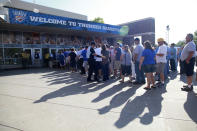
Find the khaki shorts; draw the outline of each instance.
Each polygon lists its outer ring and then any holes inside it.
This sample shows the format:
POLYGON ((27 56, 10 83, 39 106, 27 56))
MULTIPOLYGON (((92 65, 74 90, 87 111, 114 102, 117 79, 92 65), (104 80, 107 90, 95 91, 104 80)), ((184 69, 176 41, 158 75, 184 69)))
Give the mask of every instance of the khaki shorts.
POLYGON ((166 63, 157 63, 156 68, 156 72, 159 73, 164 73, 164 71, 166 63))
POLYGON ((115 69, 119 70, 121 66, 121 61, 116 61, 115 59, 114 65, 114 69, 115 69))

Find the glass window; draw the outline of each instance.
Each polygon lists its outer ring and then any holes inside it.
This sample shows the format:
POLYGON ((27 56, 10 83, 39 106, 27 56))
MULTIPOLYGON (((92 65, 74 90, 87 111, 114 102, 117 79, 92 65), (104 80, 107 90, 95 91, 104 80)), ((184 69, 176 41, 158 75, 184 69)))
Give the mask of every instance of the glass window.
POLYGON ((56 44, 56 34, 49 34, 50 42, 50 44, 56 44))
POLYGON ((32 35, 33 33, 33 44, 40 44, 40 33, 33 32, 32 35))
POLYGON ((50 40, 49 35, 48 33, 41 33, 41 43, 44 44, 50 44, 50 40))
MULTIPOLYGON (((3 31, 3 43, 6 44, 22 44, 22 41, 21 43, 22 39, 22 32, 14 31, 3 31)), ((2 38, 1 36, 0 41, 2 38)))
POLYGON ((13 31, 9 31, 9 35, 11 43, 12 44, 22 44, 22 32, 13 31))
POLYGON ((5 64, 21 64, 21 62, 22 58, 21 60, 22 54, 21 56, 22 52, 22 48, 6 48, 4 49, 5 59, 5 64))
POLYGON ((31 32, 24 32, 23 35, 23 44, 33 44, 33 33, 31 32))
POLYGON ((57 44, 60 45, 64 45, 64 38, 63 34, 58 34, 57 37, 57 44))
POLYGON ((7 31, 3 31, 3 43, 6 44, 10 44, 11 42, 9 35, 9 32, 7 31))

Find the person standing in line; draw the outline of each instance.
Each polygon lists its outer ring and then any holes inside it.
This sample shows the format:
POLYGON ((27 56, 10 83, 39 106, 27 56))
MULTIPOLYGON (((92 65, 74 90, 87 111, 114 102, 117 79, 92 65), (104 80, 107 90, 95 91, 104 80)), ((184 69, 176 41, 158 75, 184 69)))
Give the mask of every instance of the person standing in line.
POLYGON ((101 56, 101 52, 102 48, 101 50, 101 44, 97 44, 97 48, 95 50, 96 55, 98 55, 99 57, 95 56, 95 61, 96 59, 95 64, 95 77, 98 82, 100 81, 101 75, 102 71, 101 73, 102 67, 102 57, 100 57, 101 56))
POLYGON ((164 43, 164 39, 163 38, 159 38, 157 41, 159 46, 158 49, 157 53, 156 54, 156 60, 157 66, 156 64, 157 68, 156 66, 156 71, 160 76, 160 80, 159 87, 164 87, 165 84, 164 83, 165 78, 164 77, 164 72, 165 66, 167 62, 166 56, 167 54, 167 47, 164 43))
POLYGON ((136 80, 133 84, 145 84, 145 78, 143 70, 139 70, 139 64, 142 53, 144 49, 143 45, 141 43, 140 45, 140 40, 141 39, 137 38, 133 41, 135 42, 136 46, 134 50, 134 60, 135 66, 136 80))
POLYGON ((102 60, 102 69, 103 77, 103 81, 109 80, 109 52, 106 48, 106 45, 102 45, 102 49, 101 53, 103 57, 102 60))
POLYGON ((184 47, 183 45, 182 48, 181 46, 178 52, 178 60, 180 68, 180 75, 183 75, 184 73, 184 67, 183 60, 182 62, 180 58, 181 56, 182 51, 184 47))
MULTIPOLYGON (((119 69, 120 72, 121 64, 120 58, 121 56, 121 51, 120 44, 118 43, 115 44, 114 55, 115 59, 114 64, 114 78, 115 78, 119 77, 117 75, 119 69)), ((120 73, 120 78, 121 76, 121 71, 120 73)))
POLYGON ((81 75, 85 74, 85 68, 83 66, 83 58, 82 53, 84 50, 84 48, 82 46, 79 51, 77 53, 79 59, 78 62, 79 67, 81 71, 80 73, 81 75))
POLYGON ((124 83, 124 79, 126 75, 129 75, 130 81, 131 82, 132 82, 131 75, 131 65, 132 55, 128 45, 125 45, 122 52, 121 57, 121 67, 122 75, 121 76, 122 80, 119 81, 122 83, 124 83))
POLYGON ((87 82, 91 82, 92 80, 91 81, 91 77, 94 71, 95 74, 94 79, 94 80, 99 82, 98 78, 96 77, 97 73, 96 75, 97 71, 96 73, 95 63, 95 59, 94 56, 100 57, 102 56, 97 55, 94 48, 95 48, 96 43, 93 41, 91 42, 91 46, 88 48, 87 53, 88 62, 89 66, 88 73, 87 82))
POLYGON ((165 40, 164 43, 167 47, 167 53, 166 60, 167 60, 164 71, 164 78, 167 79, 168 79, 168 75, 170 74, 170 63, 171 51, 170 47, 169 47, 167 42, 165 40))
POLYGON ((185 86, 183 86, 182 91, 192 91, 193 89, 193 85, 192 83, 194 71, 195 60, 195 56, 196 46, 193 40, 193 34, 187 34, 186 39, 186 43, 187 43, 184 47, 181 54, 181 61, 183 61, 184 67, 184 72, 186 73, 187 79, 187 85, 185 86))
POLYGON ((132 55, 131 66, 132 76, 132 80, 134 80, 136 76, 135 69, 135 65, 133 61, 133 58, 134 54, 133 56, 134 52, 133 54, 134 48, 132 45, 130 49, 132 55))
POLYGON ((176 62, 177 56, 177 52, 175 48, 175 44, 173 43, 171 44, 170 53, 170 66, 172 71, 175 72, 176 70, 176 62))
POLYGON ((70 53, 69 54, 70 63, 71 71, 74 72, 76 71, 76 60, 77 54, 76 56, 75 50, 76 49, 72 48, 70 53))
POLYGON ((60 53, 59 56, 60 69, 64 69, 65 65, 65 57, 62 51, 58 52, 60 53))
POLYGON ((112 46, 111 45, 109 51, 110 55, 110 59, 109 57, 110 61, 110 66, 109 64, 110 70, 110 76, 114 74, 114 63, 115 59, 114 52, 114 47, 112 46))
POLYGON ((87 52, 88 46, 85 46, 85 48, 82 52, 81 54, 83 57, 83 67, 85 72, 84 73, 85 75, 88 69, 88 65, 87 52))
POLYGON ((139 70, 144 70, 145 74, 146 74, 147 82, 147 87, 146 87, 143 89, 150 90, 152 86, 153 89, 154 88, 156 88, 155 83, 154 77, 153 74, 155 71, 155 61, 154 59, 156 54, 155 53, 155 52, 152 47, 150 42, 149 41, 145 41, 147 42, 144 42, 145 50, 143 51, 141 59, 140 58, 139 70), (152 85, 150 88, 151 83, 152 85))

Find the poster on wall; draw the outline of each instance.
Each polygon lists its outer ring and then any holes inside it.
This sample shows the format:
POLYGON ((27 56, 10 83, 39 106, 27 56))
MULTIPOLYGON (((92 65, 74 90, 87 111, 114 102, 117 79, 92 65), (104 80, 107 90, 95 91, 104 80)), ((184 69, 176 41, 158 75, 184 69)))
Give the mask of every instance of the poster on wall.
POLYGON ((32 32, 23 32, 23 44, 33 44, 33 37, 32 32))
POLYGON ((57 37, 57 45, 64 45, 64 35, 62 34, 58 34, 57 37))
POLYGON ((33 37, 33 44, 40 44, 40 33, 34 32, 32 33, 33 37))

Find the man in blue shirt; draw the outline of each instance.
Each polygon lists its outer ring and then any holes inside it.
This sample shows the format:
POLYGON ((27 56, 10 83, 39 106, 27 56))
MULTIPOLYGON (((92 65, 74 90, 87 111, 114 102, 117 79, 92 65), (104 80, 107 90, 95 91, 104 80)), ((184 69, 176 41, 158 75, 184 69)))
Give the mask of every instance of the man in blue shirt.
POLYGON ((175 44, 173 43, 171 44, 170 53, 170 66, 172 71, 176 71, 176 62, 177 56, 177 52, 175 48, 175 44))

